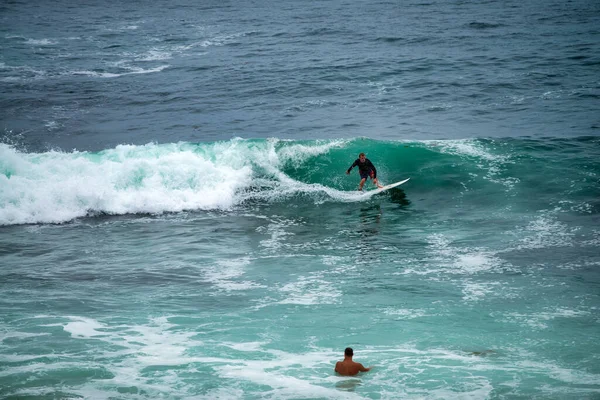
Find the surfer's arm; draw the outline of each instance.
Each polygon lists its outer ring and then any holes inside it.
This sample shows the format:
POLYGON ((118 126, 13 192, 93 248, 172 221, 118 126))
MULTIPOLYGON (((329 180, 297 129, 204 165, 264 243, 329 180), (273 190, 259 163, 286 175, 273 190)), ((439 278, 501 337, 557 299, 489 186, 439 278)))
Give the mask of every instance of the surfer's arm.
POLYGON ((358 160, 354 160, 356 161, 350 166, 346 172, 348 174, 350 173, 353 168, 357 165, 358 165, 358 160))

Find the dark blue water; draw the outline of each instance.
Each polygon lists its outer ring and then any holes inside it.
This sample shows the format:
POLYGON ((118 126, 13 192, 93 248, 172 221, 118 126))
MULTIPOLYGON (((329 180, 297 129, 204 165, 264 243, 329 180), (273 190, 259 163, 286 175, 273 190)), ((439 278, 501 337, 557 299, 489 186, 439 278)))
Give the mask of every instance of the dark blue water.
POLYGON ((600 136, 600 2, 584 0, 535 2, 404 1, 176 2, 2 2, 0 10, 0 398, 173 399, 398 399, 597 399, 600 395, 600 136), (344 173, 360 152, 367 152, 384 184, 412 178, 399 188, 371 197, 357 193, 358 175, 344 173), (354 347, 357 360, 374 369, 351 379, 334 375, 333 368, 346 346, 354 347))
POLYGON ((6 2, 2 5, 0 30, 2 50, 0 65, 2 130, 33 151, 55 146, 62 149, 99 150, 125 144, 213 141, 235 137, 320 138, 357 137, 396 139, 545 136, 573 137, 596 134, 600 123, 598 115, 600 34, 598 23, 600 7, 596 1, 548 2, 431 2, 295 1, 277 5, 261 1, 241 3, 180 1, 147 3, 95 2, 90 4, 6 2))

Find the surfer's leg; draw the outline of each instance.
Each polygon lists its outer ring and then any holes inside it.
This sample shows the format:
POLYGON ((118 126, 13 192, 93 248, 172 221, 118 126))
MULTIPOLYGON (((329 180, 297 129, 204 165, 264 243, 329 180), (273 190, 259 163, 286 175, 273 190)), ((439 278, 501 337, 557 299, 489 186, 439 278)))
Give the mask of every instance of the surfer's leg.
POLYGON ((364 184, 366 180, 366 178, 362 178, 359 184, 359 189, 357 190, 362 191, 364 184))
POLYGON ((374 171, 372 169, 370 172, 370 176, 373 181, 374 185, 375 185, 379 188, 380 188, 384 187, 379 184, 374 171))
POLYGON ((369 173, 365 171, 359 171, 361 180, 359 184, 359 191, 362 191, 364 185, 369 176, 369 173))

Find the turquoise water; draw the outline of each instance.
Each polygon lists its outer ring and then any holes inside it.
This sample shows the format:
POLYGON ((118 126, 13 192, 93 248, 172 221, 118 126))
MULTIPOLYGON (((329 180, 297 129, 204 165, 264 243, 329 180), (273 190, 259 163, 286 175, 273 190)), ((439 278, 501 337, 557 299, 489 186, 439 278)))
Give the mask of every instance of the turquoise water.
POLYGON ((96 153, 25 153, 3 146, 3 200, 2 255, 2 395, 12 397, 146 398, 595 398, 600 391, 598 361, 599 252, 598 207, 599 142, 597 138, 424 141, 324 140, 316 141, 236 140, 203 144, 124 146, 96 153), (354 190, 359 178, 343 174, 358 149, 367 149, 385 183, 411 177, 402 187, 366 200, 354 190), (350 379, 335 376, 331 370, 347 345, 355 348, 355 359, 374 367, 372 372, 350 379), (213 169, 226 175, 217 182, 212 180, 213 169))
POLYGON ((168 2, 26 2, 11 0, 0 3, 0 398, 18 399, 600 399, 600 109, 598 1, 433 1, 291 0, 280 4, 259 0, 244 2, 175 0, 168 2), (400 187, 369 198, 357 193, 358 173, 344 174, 361 151, 373 161, 383 184, 411 178, 400 187), (336 376, 332 370, 348 345, 354 348, 356 360, 374 369, 353 378, 336 376))

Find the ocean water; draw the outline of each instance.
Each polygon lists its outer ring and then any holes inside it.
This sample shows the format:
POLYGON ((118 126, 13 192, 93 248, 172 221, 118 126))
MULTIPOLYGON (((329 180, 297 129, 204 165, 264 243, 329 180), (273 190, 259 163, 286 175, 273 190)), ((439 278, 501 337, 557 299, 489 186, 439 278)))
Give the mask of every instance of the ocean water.
POLYGON ((600 399, 600 4, 596 1, 287 1, 67 2, 3 1, 0 8, 0 398, 19 399, 600 399), (369 198, 357 192, 358 173, 344 174, 360 151, 368 154, 384 184, 410 178, 403 186, 369 198), (332 370, 348 345, 354 348, 356 360, 374 369, 354 377, 336 376, 332 370))

